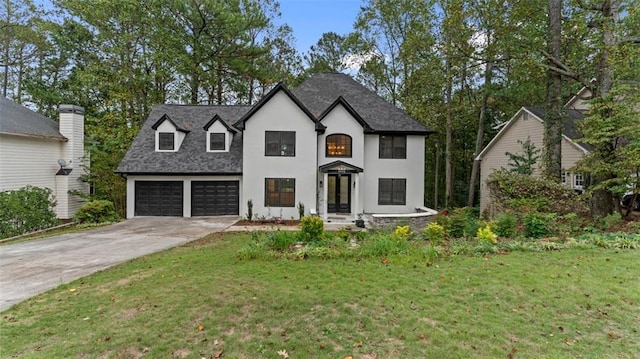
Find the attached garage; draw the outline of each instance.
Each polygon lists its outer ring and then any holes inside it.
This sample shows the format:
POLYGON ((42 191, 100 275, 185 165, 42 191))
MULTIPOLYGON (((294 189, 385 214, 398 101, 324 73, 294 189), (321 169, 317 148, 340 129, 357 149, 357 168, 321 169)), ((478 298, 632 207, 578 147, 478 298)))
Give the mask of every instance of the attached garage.
POLYGON ((234 215, 239 215, 239 181, 191 181, 191 216, 197 216, 234 215))
POLYGON ((135 181, 135 216, 183 216, 183 181, 135 181))

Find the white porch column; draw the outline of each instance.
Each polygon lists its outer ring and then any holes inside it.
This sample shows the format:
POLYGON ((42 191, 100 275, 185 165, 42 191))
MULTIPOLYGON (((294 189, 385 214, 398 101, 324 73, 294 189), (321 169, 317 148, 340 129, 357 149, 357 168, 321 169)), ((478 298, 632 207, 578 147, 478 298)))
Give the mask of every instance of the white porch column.
POLYGON ((321 200, 322 206, 322 218, 325 223, 328 219, 328 174, 326 171, 323 175, 322 196, 321 200))
POLYGON ((353 186, 354 186, 353 196, 352 196, 354 200, 354 206, 353 213, 354 219, 358 219, 357 214, 361 213, 360 206, 360 200, 359 202, 360 195, 359 195, 361 190, 360 188, 359 173, 354 173, 354 182, 353 186))

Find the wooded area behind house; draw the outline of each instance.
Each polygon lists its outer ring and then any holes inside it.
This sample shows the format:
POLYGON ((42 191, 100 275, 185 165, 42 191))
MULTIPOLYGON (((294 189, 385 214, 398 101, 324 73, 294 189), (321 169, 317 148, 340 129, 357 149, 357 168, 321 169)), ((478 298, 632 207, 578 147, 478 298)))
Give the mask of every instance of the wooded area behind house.
MULTIPOLYGON (((425 172, 425 205, 436 208, 477 205, 478 171, 473 159, 497 131, 494 126, 508 120, 522 105, 547 107, 549 115, 586 85, 594 95, 592 112, 582 125, 585 141, 595 148, 579 166, 580 171, 591 174, 606 212, 615 204, 614 196, 633 188, 639 192, 640 144, 640 5, 638 0, 542 0, 520 1, 478 0, 365 0, 349 34, 338 34, 328 30, 308 52, 299 52, 292 29, 280 20, 279 5, 276 0, 205 0, 183 1, 143 0, 54 0, 52 7, 37 6, 32 0, 2 0, 0 7, 0 83, 2 95, 55 119, 57 106, 64 103, 82 106, 86 112, 86 133, 91 142, 91 168, 87 170, 96 197, 113 201, 120 212, 125 208, 125 181, 113 172, 154 105, 162 103, 252 105, 280 81, 293 88, 313 73, 328 71, 345 72, 438 133, 427 138, 425 172)), ((553 153, 545 152, 543 161, 549 176, 559 178, 553 153)), ((558 127, 550 117, 548 131, 558 127)))

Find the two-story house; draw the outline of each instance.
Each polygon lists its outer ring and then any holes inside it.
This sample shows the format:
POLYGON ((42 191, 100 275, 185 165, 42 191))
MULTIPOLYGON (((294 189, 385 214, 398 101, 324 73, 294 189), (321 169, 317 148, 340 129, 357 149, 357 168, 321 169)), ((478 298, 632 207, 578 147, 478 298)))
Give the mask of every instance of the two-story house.
POLYGON ((326 219, 334 212, 352 218, 364 213, 411 213, 423 206, 425 138, 432 131, 345 74, 324 73, 315 75, 292 91, 280 83, 254 106, 206 106, 160 105, 155 107, 116 171, 127 178, 127 217, 142 216, 177 216, 246 215, 250 200, 255 216, 297 218, 299 204, 304 205, 305 213, 317 213, 326 219))
MULTIPOLYGON (((506 152, 522 154, 523 150, 521 143, 528 140, 538 149, 542 150, 544 145, 544 127, 545 109, 536 107, 522 107, 509 121, 504 124, 496 135, 475 159, 480 162, 480 202, 481 210, 491 212, 491 200, 487 180, 490 174, 495 170, 508 167, 509 157, 506 152)), ((587 88, 583 88, 565 104, 561 146, 562 156, 562 183, 579 192, 584 191, 585 179, 582 173, 573 173, 569 170, 593 148, 589 145, 581 142, 582 135, 578 130, 577 123, 584 118, 590 106, 586 101, 591 97, 591 93, 587 88)), ((540 164, 541 158, 533 167, 534 176, 539 176, 542 171, 540 164)))
POLYGON ((83 198, 74 193, 89 194, 89 184, 84 181, 85 168, 89 166, 89 157, 84 147, 84 108, 72 105, 60 105, 58 122, 46 117, 0 95, 0 191, 16 190, 28 186, 47 188, 51 190, 56 202, 55 211, 57 217, 61 219, 71 219, 84 202, 83 198))

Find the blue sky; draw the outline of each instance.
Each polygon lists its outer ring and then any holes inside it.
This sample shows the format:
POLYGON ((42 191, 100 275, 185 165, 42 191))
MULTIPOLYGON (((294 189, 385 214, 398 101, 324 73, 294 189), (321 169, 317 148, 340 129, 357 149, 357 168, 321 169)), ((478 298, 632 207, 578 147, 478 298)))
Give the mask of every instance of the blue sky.
POLYGON ((293 34, 296 39, 296 47, 300 53, 307 52, 311 45, 315 44, 323 33, 332 31, 344 36, 353 30, 353 26, 360 8, 365 3, 361 0, 279 0, 280 4, 281 18, 282 23, 286 23, 293 28, 293 34))

